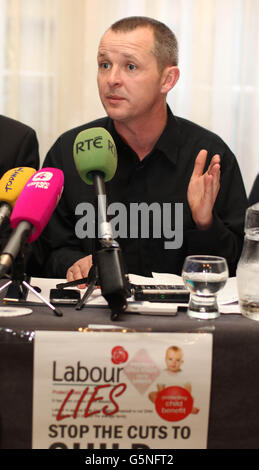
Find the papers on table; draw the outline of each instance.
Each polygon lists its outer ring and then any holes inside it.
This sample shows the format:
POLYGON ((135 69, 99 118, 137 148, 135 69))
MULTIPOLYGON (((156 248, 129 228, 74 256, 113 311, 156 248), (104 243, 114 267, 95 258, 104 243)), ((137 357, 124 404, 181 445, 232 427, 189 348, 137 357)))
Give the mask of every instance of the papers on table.
MULTIPOLYGON (((173 315, 176 313, 179 306, 187 305, 188 304, 183 304, 144 302, 136 302, 133 298, 129 298, 127 311, 132 313, 153 314, 173 315)), ((221 313, 241 313, 238 301, 238 296, 236 278, 233 277, 228 279, 226 285, 218 295, 218 301, 221 313)), ((156 273, 152 273, 153 277, 145 277, 133 274, 128 275, 130 282, 134 284, 165 285, 183 284, 183 281, 181 277, 173 274, 161 273, 156 273)), ((56 284, 67 282, 63 279, 31 278, 31 285, 39 287, 41 290, 41 296, 49 301, 49 293, 51 288, 56 288, 56 284)), ((107 306, 106 300, 102 297, 100 288, 96 288, 90 297, 87 302, 87 306, 107 306)), ((42 300, 34 295, 33 293, 29 292, 27 299, 28 302, 38 303, 42 303, 42 300)), ((82 297, 84 294, 86 289, 80 289, 82 297)), ((72 288, 77 290, 77 286, 72 288)))

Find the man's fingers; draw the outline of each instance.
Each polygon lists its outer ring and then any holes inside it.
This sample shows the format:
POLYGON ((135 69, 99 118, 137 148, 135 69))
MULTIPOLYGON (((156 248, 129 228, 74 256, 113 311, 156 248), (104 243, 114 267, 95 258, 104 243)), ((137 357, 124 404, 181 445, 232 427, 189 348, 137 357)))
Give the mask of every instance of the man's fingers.
POLYGON ((210 164, 208 168, 208 174, 211 174, 216 175, 220 170, 220 155, 216 154, 216 156, 215 154, 211 160, 210 164))
POLYGON ((84 258, 83 257, 80 263, 80 268, 82 276, 83 277, 87 277, 89 273, 90 269, 92 265, 92 256, 88 256, 84 258))
MULTIPOLYGON (((195 177, 202 176, 206 161, 207 157, 207 150, 202 149, 198 154, 196 158, 194 167, 192 175, 192 177, 195 177)), ((215 154, 211 160, 207 172, 211 175, 216 175, 217 173, 220 169, 220 155, 216 154, 215 154)))
POLYGON ((218 193, 220 186, 220 173, 219 173, 215 175, 209 174, 207 173, 205 176, 205 185, 204 189, 205 191, 204 198, 210 200, 214 203, 218 193))
MULTIPOLYGON (((79 280, 87 277, 92 264, 92 256, 89 256, 82 258, 72 265, 68 270, 66 274, 66 277, 68 282, 76 280, 79 280)), ((78 287, 82 288, 86 288, 86 284, 83 284, 78 286, 78 287)))
POLYGON ((74 265, 72 265, 68 270, 66 275, 67 279, 69 282, 81 278, 80 274, 81 272, 78 266, 74 265))
POLYGON ((212 177, 212 184, 214 191, 218 192, 220 185, 220 175, 221 171, 220 164, 220 157, 219 155, 215 155, 212 160, 208 169, 208 170, 207 174, 212 177))
POLYGON ((193 170, 192 177, 197 177, 202 175, 207 157, 207 151, 205 150, 201 150, 198 154, 195 160, 194 168, 193 170))

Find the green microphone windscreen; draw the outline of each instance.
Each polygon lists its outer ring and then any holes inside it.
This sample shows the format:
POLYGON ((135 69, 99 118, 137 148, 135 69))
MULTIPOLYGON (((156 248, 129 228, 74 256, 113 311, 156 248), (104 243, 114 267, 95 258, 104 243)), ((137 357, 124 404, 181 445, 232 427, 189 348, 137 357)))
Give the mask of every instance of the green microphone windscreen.
POLYGON ((115 144, 111 135, 105 128, 98 127, 82 130, 77 136, 74 142, 73 153, 75 165, 80 176, 87 184, 93 184, 93 172, 102 172, 104 180, 106 182, 112 179, 117 169, 117 152, 115 144))

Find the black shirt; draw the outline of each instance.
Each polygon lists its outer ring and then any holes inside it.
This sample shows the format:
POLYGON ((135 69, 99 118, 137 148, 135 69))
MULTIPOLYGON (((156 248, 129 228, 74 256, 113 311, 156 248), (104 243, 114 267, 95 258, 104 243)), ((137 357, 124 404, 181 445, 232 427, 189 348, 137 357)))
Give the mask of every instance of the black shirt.
POLYGON ((185 256, 189 254, 210 254, 223 256, 227 259, 231 275, 235 274, 236 265, 240 255, 243 238, 243 226, 247 200, 240 171, 235 157, 225 143, 215 134, 187 120, 174 116, 168 107, 168 119, 166 127, 150 154, 140 161, 137 155, 117 134, 112 120, 108 117, 97 120, 64 133, 51 148, 42 166, 58 167, 64 171, 65 183, 62 197, 44 233, 44 239, 48 246, 48 258, 45 275, 53 277, 65 277, 67 269, 78 259, 91 253, 93 248, 93 242, 88 238, 80 239, 75 236, 75 227, 80 219, 82 223, 83 212, 75 216, 76 207, 80 203, 90 203, 94 205, 95 199, 94 188, 81 180, 77 173, 73 159, 73 143, 78 133, 85 129, 93 127, 105 127, 114 139, 118 154, 118 164, 116 173, 112 180, 106 183, 107 198, 108 204, 121 203, 127 208, 127 238, 118 237, 127 272, 148 276, 153 272, 164 272, 180 274, 185 256), (197 229, 193 221, 187 199, 187 190, 196 157, 201 149, 208 149, 208 155, 205 171, 213 155, 217 153, 221 155, 221 187, 214 206, 214 221, 209 230, 202 231, 197 229), (157 210, 157 202, 161 210, 160 238, 156 219, 152 217, 152 211, 149 212, 149 230, 144 239, 141 235, 141 220, 138 220, 139 238, 130 238, 130 230, 135 231, 130 218, 130 209, 140 203, 146 203, 150 208, 155 203, 157 210), (171 227, 171 240, 177 242, 174 231, 177 227, 179 248, 166 248, 165 242, 170 241, 169 234, 171 227), (175 208, 183 207, 183 221, 179 220, 179 212, 175 220, 175 208), (180 244, 181 232, 183 225, 183 240, 180 244), (163 204, 170 209, 170 213, 165 211, 163 204))

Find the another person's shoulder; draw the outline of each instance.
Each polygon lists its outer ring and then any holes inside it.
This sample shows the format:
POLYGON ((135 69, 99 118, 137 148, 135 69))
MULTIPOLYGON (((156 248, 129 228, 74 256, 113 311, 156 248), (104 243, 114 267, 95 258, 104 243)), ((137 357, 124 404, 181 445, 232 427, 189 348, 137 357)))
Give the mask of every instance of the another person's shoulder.
POLYGON ((10 169, 20 166, 25 166, 37 169, 39 168, 39 148, 37 136, 35 130, 28 125, 22 122, 4 115, 0 115, 0 139, 1 143, 0 164, 0 175, 3 174, 10 169))
POLYGON ((15 132, 16 135, 20 135, 21 137, 26 134, 29 133, 35 133, 34 129, 28 125, 22 122, 4 115, 0 115, 0 131, 6 132, 11 131, 11 132, 15 132))

